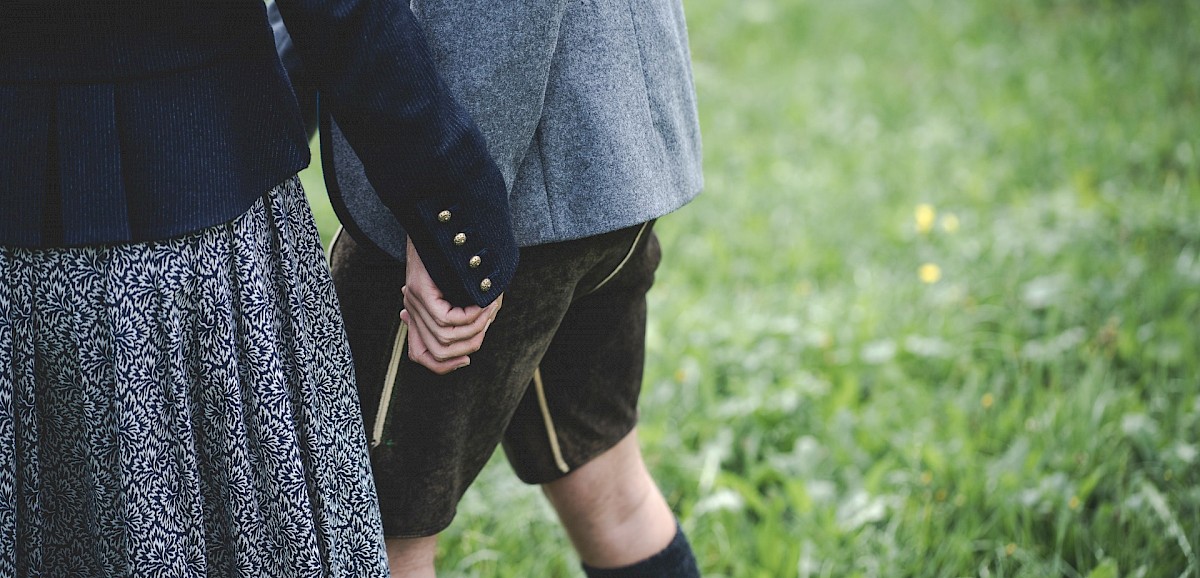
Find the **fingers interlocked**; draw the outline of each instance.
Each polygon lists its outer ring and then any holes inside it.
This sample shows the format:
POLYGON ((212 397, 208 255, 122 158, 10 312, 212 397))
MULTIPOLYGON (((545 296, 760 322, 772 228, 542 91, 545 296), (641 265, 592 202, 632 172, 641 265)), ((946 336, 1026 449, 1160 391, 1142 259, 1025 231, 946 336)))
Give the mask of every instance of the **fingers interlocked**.
POLYGON ((435 373, 445 374, 470 364, 469 356, 480 348, 488 328, 495 318, 502 304, 503 295, 486 307, 473 306, 465 307, 456 307, 447 300, 433 282, 410 241, 406 271, 406 286, 402 289, 404 306, 401 317, 409 326, 409 357, 435 373))

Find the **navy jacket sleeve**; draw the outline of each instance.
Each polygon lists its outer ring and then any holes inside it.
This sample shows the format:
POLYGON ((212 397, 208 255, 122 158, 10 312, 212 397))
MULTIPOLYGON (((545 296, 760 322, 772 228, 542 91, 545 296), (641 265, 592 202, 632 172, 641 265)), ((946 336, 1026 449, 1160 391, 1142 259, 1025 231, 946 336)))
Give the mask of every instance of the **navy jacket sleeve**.
POLYGON ((435 283, 452 303, 487 305, 505 289, 516 269, 518 251, 513 233, 504 179, 488 153, 483 136, 438 75, 421 32, 405 0, 277 0, 300 57, 322 93, 322 106, 328 107, 365 168, 368 179, 407 232, 435 283))

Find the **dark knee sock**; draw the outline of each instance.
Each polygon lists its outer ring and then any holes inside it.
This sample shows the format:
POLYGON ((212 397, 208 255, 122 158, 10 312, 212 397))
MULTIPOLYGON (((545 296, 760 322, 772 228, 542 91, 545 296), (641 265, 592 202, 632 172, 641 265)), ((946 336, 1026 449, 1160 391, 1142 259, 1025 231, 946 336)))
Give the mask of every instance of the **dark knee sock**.
POLYGON ((694 554, 686 537, 681 528, 677 526, 677 531, 672 541, 661 551, 646 559, 624 567, 608 569, 593 568, 585 564, 582 565, 588 578, 700 578, 694 554))

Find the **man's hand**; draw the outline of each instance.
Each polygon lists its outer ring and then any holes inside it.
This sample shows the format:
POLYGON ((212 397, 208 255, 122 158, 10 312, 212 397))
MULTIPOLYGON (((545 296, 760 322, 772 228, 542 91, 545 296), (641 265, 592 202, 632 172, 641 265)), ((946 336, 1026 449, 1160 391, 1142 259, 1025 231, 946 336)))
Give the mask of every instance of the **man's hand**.
POLYGON ((400 318, 409 325, 408 342, 409 358, 441 376, 470 364, 469 355, 480 348, 487 330, 501 307, 503 295, 484 308, 473 305, 465 308, 455 307, 444 299, 444 295, 434 284, 410 240, 407 245, 406 285, 403 289, 405 307, 400 318))

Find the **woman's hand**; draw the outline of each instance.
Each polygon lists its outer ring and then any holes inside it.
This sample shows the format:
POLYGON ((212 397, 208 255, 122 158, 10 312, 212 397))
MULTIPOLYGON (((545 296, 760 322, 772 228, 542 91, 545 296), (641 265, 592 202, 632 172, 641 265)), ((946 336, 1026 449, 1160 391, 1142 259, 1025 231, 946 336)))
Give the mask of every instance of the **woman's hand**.
POLYGON ((465 308, 452 306, 433 282, 410 240, 407 247, 406 284, 402 290, 404 295, 404 309, 401 313, 401 319, 409 325, 408 348, 409 358, 437 374, 443 375, 470 364, 470 355, 480 348, 488 328, 495 318, 502 304, 502 295, 485 308, 473 305, 465 308))

